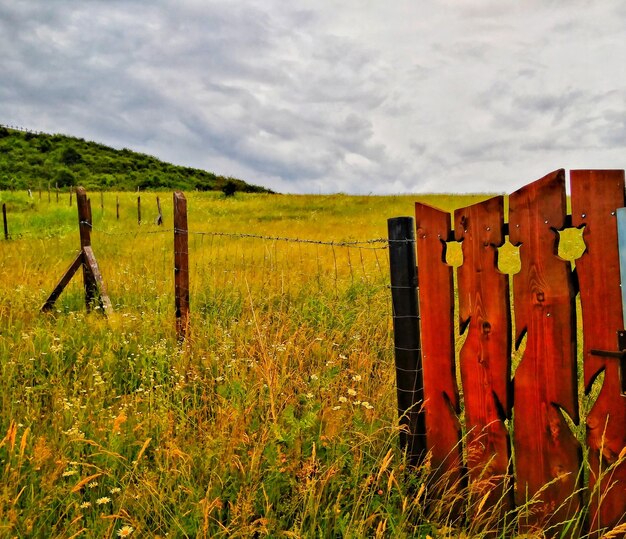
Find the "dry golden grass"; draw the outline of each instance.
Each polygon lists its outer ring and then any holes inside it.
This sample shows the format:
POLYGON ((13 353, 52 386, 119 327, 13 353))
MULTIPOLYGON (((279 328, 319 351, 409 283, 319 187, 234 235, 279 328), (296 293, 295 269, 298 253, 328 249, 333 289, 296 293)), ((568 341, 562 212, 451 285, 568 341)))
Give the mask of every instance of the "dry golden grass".
MULTIPOLYGON (((267 239, 281 237, 340 242, 386 238, 387 218, 412 214, 415 197, 283 196, 251 195, 225 199, 214 194, 188 193, 190 240, 191 324, 189 342, 179 347, 174 334, 172 195, 160 195, 165 221, 163 228, 154 225, 156 195, 142 193, 143 225, 136 225, 136 194, 105 194, 103 210, 98 195, 93 196, 93 245, 115 312, 108 319, 85 311, 80 279, 73 280, 50 315, 39 314, 39 308, 78 250, 76 207, 26 197, 23 193, 1 193, 1 201, 8 203, 11 241, 0 241, 0 367, 2 374, 0 437, 0 535, 4 537, 116 537, 122 532, 141 537, 480 537, 514 537, 517 517, 486 506, 480 484, 448 491, 434 499, 427 466, 409 472, 399 452, 387 252, 379 242, 354 247, 267 239), (461 503, 476 519, 461 533, 462 523, 450 509, 461 503), (252 234, 262 238, 214 236, 208 232, 252 234), (120 198, 121 220, 115 219, 115 196, 120 198)), ((451 210, 486 197, 430 196, 428 202, 451 210)))

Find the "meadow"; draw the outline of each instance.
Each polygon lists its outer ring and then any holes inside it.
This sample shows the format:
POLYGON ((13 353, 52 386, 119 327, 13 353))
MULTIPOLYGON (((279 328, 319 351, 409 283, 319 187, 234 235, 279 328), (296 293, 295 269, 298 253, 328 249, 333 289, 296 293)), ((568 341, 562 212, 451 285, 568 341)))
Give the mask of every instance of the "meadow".
MULTIPOLYGON (((385 242, 388 218, 412 214, 416 196, 373 197, 248 194, 187 193, 189 234, 191 324, 187 341, 178 343, 174 328, 172 193, 159 193, 165 221, 161 227, 155 224, 157 193, 141 193, 143 222, 137 224, 136 193, 104 193, 91 193, 93 220, 92 243, 115 312, 107 318, 85 309, 81 279, 75 277, 49 315, 38 310, 79 249, 76 209, 64 194, 60 202, 20 192, 0 192, 0 202, 7 203, 11 240, 0 239, 0 369, 3 375, 0 396, 0 537, 337 537, 516 537, 515 515, 500 517, 466 492, 437 493, 428 480, 428 465, 409 470, 399 448, 388 259, 385 242), (475 518, 465 523, 459 519, 458 504, 475 518), (120 201, 120 219, 115 214, 116 196, 120 201)), ((446 210, 467 205, 488 197, 431 195, 418 198, 446 210)))

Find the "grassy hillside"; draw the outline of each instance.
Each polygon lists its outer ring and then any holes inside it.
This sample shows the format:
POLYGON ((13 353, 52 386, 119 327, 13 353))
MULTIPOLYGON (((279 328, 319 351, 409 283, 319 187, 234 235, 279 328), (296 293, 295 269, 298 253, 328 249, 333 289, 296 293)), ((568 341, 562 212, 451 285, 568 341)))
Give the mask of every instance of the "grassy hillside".
POLYGON ((265 188, 249 184, 239 179, 221 176, 203 170, 172 165, 151 156, 135 152, 128 149, 117 150, 101 144, 63 135, 26 132, 12 129, 0 125, 0 189, 46 189, 50 187, 68 188, 77 185, 99 190, 124 190, 174 189, 207 191, 228 189, 246 192, 269 192, 265 188))

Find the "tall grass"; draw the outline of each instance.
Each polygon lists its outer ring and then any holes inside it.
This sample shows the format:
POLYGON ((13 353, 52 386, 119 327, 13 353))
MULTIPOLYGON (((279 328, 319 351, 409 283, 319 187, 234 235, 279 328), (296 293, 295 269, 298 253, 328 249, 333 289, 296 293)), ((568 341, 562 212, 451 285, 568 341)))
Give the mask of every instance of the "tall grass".
MULTIPOLYGON (((293 196, 188 194, 192 317, 189 339, 181 347, 174 336, 173 263, 170 199, 160 195, 165 221, 161 229, 151 222, 157 213, 152 195, 142 193, 143 225, 136 223, 136 194, 105 194, 103 210, 93 195, 93 245, 115 312, 108 318, 85 311, 80 279, 71 283, 49 316, 37 311, 78 250, 77 211, 63 199, 59 205, 18 193, 1 193, 0 202, 7 202, 12 240, 0 242, 0 373, 0 537, 116 537, 130 532, 141 537, 515 537, 521 513, 484 503, 495 479, 443 488, 433 482, 429 463, 412 470, 399 452, 387 252, 377 243, 354 248, 323 244, 287 242, 268 238, 285 237, 341 242, 386 237, 386 218, 412 214, 414 197, 293 196), (208 235, 212 231, 260 235, 267 239, 208 235), (121 199, 121 219, 115 219, 115 196, 121 199)), ((449 209, 476 202, 482 197, 431 197, 428 202, 449 209)))

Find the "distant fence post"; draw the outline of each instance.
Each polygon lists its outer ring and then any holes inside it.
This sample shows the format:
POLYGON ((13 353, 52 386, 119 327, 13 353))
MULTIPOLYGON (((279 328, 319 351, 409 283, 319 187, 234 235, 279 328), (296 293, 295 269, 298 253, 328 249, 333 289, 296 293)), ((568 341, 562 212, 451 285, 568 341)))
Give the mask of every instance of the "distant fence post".
POLYGON ((3 219, 4 231, 5 240, 9 240, 8 225, 7 218, 6 203, 3 203, 2 208, 3 219))
POLYGON ((163 222, 162 210, 161 209, 160 200, 158 196, 156 198, 157 209, 158 211, 158 215, 156 219, 156 224, 160 226, 163 222))
POLYGON ((119 196, 116 196, 116 219, 119 220, 119 210, 120 206, 119 201, 119 196))
POLYGON ((141 198, 139 195, 137 198, 137 217, 138 225, 142 224, 141 223, 141 198))
POLYGON ((388 220, 388 229, 391 287, 393 314, 395 358, 397 386, 398 410, 401 425, 407 429, 400 433, 400 441, 402 448, 407 450, 407 455, 411 464, 418 465, 426 454, 426 437, 425 414, 423 408, 424 394, 420 344, 419 311, 417 296, 417 271, 415 245, 414 220, 410 217, 396 217, 388 220))
POLYGON ((72 206, 72 202, 73 192, 72 188, 70 185, 69 192, 69 204, 70 208, 72 206))
POLYGON ((176 330, 179 341, 184 340, 186 336, 189 322, 189 274, 188 251, 188 239, 187 206, 184 194, 179 191, 173 193, 174 209, 174 243, 175 265, 174 269, 175 289, 176 330))

